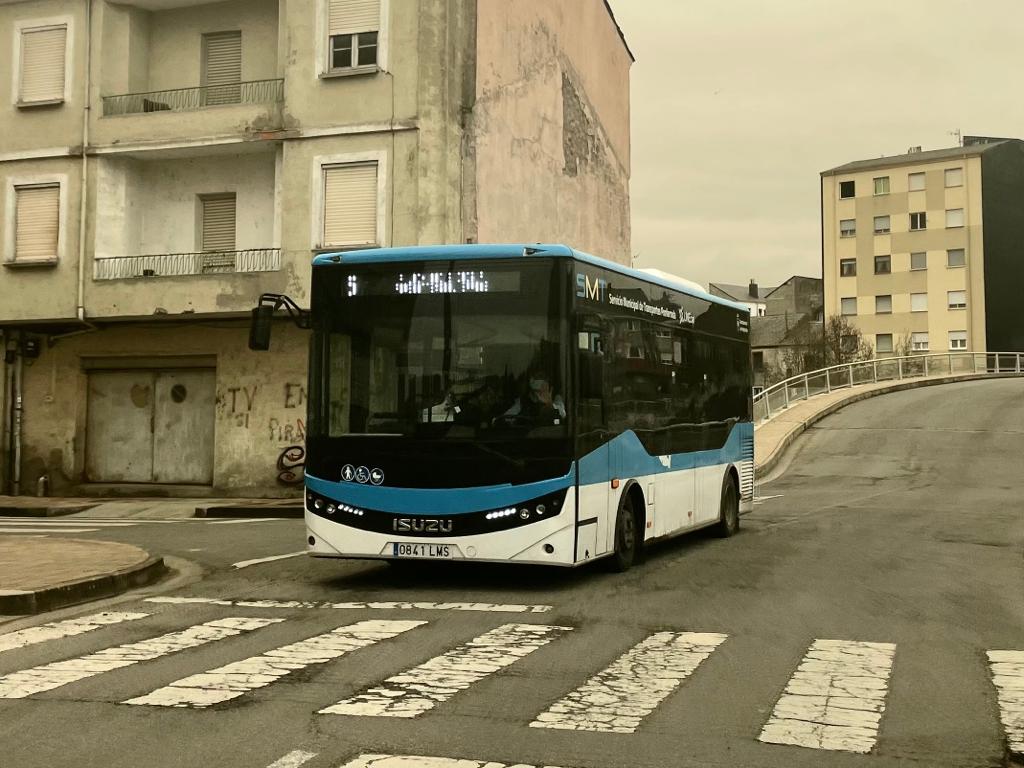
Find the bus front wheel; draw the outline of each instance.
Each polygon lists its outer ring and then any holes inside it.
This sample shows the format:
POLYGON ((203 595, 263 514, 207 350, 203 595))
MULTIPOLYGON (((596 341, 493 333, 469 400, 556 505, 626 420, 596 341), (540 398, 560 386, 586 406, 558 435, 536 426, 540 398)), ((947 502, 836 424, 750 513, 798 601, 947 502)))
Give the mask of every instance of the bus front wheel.
POLYGON ((616 518, 614 551, 609 563, 614 572, 623 572, 627 570, 636 562, 639 548, 639 532, 636 515, 633 508, 633 503, 630 495, 625 495, 620 504, 616 518))
POLYGON ((720 537, 729 537, 737 533, 740 527, 739 516, 739 497, 736 484, 731 474, 727 473, 723 483, 720 506, 720 517, 714 528, 715 534, 720 537))

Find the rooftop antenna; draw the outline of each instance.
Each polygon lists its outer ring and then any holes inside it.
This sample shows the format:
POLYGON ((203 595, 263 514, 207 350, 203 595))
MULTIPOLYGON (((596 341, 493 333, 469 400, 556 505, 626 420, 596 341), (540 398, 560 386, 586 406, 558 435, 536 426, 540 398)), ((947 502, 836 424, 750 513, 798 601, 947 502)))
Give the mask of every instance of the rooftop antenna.
POLYGON ((962 146, 962 135, 960 129, 957 129, 953 131, 948 131, 947 134, 952 136, 956 138, 957 146, 962 146))

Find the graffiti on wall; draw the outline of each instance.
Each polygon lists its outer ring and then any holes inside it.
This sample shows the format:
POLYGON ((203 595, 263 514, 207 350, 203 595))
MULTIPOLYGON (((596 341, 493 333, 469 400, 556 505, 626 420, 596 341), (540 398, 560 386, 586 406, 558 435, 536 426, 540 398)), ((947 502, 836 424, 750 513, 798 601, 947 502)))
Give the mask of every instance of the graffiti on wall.
POLYGON ((305 452, 304 447, 299 445, 290 445, 282 451, 277 460, 278 482, 284 485, 300 485, 304 480, 305 452))
POLYGON ((258 389, 258 385, 254 384, 250 386, 240 386, 230 387, 218 394, 217 401, 218 411, 221 417, 238 427, 249 428, 258 389))

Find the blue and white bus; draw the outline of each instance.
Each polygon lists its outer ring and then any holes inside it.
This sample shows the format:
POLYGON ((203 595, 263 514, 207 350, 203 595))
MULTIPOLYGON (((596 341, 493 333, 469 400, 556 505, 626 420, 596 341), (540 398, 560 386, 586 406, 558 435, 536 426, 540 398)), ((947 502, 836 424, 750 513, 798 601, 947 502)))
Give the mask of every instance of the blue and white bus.
POLYGON ((559 245, 462 245, 379 249, 321 255, 314 259, 310 319, 312 330, 306 469, 306 523, 309 554, 322 557, 488 561, 576 566, 603 558, 618 571, 631 567, 644 543, 712 525, 724 537, 738 531, 740 514, 753 508, 752 376, 747 307, 710 296, 694 284, 665 274, 632 269, 559 245))

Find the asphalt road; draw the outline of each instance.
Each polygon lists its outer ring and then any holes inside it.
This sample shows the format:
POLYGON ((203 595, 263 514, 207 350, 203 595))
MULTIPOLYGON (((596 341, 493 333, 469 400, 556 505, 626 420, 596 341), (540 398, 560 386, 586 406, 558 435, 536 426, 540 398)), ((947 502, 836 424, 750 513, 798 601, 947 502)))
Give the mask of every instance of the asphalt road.
POLYGON ((4 768, 218 766, 243 768, 429 765, 421 761, 356 760, 359 755, 423 755, 466 760, 430 763, 438 768, 517 764, 595 768, 730 766, 806 768, 1003 765, 1004 741, 987 651, 1024 649, 1024 500, 1024 380, 996 380, 924 388, 863 401, 824 420, 801 439, 781 477, 758 488, 762 498, 736 538, 721 541, 699 533, 651 549, 643 563, 625 575, 476 565, 393 569, 376 563, 288 558, 236 568, 231 564, 302 550, 302 521, 144 523, 86 534, 127 542, 198 563, 193 582, 0 626, 0 703, 0 765, 4 768), (870 644, 871 668, 850 675, 885 704, 877 729, 854 729, 869 753, 784 745, 761 740, 789 681, 814 643, 823 640, 870 644), (4 632, 103 612, 143 614, 75 634, 4 649, 4 632), (553 719, 604 728, 617 723, 623 732, 530 727, 553 719), (52 667, 123 643, 135 646, 52 667), (358 623, 357 627, 311 643, 300 642, 358 623), (624 664, 612 663, 638 646, 624 664))

